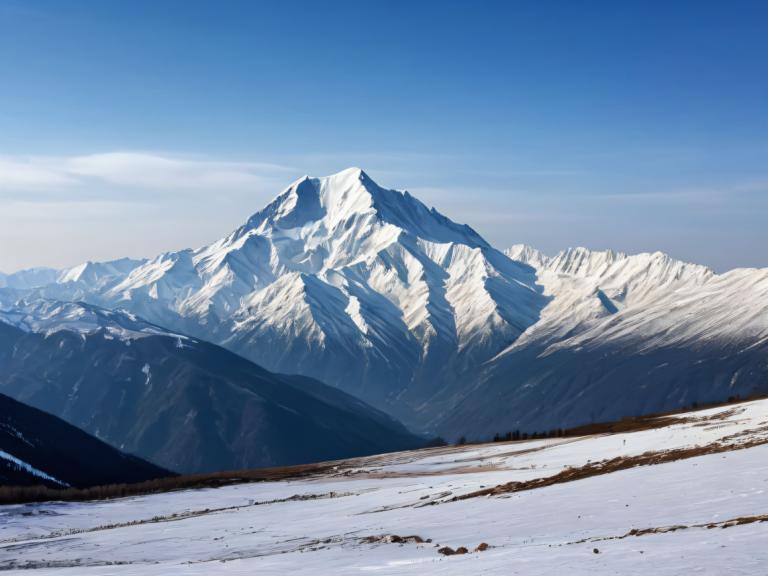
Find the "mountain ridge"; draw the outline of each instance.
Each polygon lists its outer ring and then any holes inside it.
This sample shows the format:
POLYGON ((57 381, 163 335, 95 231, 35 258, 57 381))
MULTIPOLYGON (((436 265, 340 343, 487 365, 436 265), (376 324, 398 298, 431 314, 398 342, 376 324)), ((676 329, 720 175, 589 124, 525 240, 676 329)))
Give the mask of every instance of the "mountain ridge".
POLYGON ((84 488, 101 485, 133 483, 171 476, 175 474, 130 455, 125 454, 52 415, 0 394, 0 485, 43 485, 56 488, 71 487, 84 488))

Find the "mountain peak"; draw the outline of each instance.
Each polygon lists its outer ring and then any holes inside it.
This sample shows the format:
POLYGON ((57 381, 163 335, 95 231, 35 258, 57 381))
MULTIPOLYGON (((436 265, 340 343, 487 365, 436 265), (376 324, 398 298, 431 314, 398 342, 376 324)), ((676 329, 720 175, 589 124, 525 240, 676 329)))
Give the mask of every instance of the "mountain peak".
POLYGON ((340 178, 355 177, 359 179, 368 178, 368 175, 360 168, 355 166, 351 166, 338 172, 328 176, 325 178, 340 178))
POLYGON ((295 181, 278 195, 267 207, 253 215, 236 234, 236 238, 249 231, 271 237, 289 235, 292 239, 314 237, 314 245, 332 237, 339 238, 353 232, 357 235, 363 234, 372 227, 391 226, 411 235, 426 240, 442 243, 454 242, 479 247, 488 247, 487 243, 469 226, 457 224, 435 210, 429 208, 411 194, 381 187, 361 168, 351 167, 334 174, 320 177, 305 176, 295 181))
POLYGON ((246 224, 246 228, 265 230, 269 228, 284 230, 303 227, 311 222, 329 219, 336 222, 346 219, 354 214, 371 212, 374 204, 373 195, 378 186, 359 168, 352 167, 331 175, 320 177, 313 177, 306 175, 296 180, 279 194, 267 207, 253 215, 246 224))
POLYGON ((510 259, 528 264, 536 268, 544 268, 550 260, 551 258, 539 250, 527 244, 514 244, 503 253, 510 258, 510 259))

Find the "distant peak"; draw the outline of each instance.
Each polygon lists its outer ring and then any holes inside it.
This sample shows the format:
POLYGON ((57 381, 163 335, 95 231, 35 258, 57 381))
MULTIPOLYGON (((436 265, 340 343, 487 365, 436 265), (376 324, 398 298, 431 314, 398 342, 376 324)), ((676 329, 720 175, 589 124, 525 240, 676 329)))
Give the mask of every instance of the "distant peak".
POLYGON ((522 244, 516 244, 504 251, 506 256, 513 260, 525 263, 537 268, 545 267, 551 258, 537 249, 529 245, 520 243, 522 244))

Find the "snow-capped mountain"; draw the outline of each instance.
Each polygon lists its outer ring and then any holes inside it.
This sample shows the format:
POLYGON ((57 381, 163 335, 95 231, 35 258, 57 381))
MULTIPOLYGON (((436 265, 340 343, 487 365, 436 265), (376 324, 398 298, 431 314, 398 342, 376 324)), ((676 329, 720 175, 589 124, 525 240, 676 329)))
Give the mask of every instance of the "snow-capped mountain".
POLYGON ((736 269, 719 275, 704 266, 678 261, 660 252, 629 255, 607 251, 590 251, 584 248, 569 249, 549 258, 526 248, 514 247, 507 252, 512 257, 526 254, 525 260, 537 269, 537 281, 551 301, 542 312, 540 321, 500 356, 537 342, 547 342, 549 352, 567 347, 580 348, 598 343, 621 342, 650 338, 645 348, 667 345, 687 346, 700 345, 706 342, 759 344, 768 334, 768 269, 736 269))
POLYGON ((60 270, 45 268, 35 268, 10 274, 0 274, 0 307, 13 305, 20 299, 42 298, 50 300, 73 301, 90 299, 97 300, 96 295, 107 290, 121 281, 132 270, 146 261, 127 258, 117 260, 105 262, 87 262, 71 268, 60 270))
POLYGON ((479 435, 516 427, 573 425, 596 419, 665 409, 696 401, 719 400, 768 388, 765 364, 759 355, 768 333, 766 270, 737 270, 719 275, 702 266, 682 262, 660 253, 631 255, 575 248, 551 257, 521 244, 502 254, 467 226, 453 222, 405 192, 383 189, 360 169, 349 169, 329 177, 298 179, 234 232, 206 247, 162 254, 150 260, 88 265, 57 273, 53 282, 29 288, 0 289, 0 304, 39 297, 82 300, 108 308, 121 308, 165 329, 217 343, 271 370, 312 376, 357 396, 417 427, 455 437, 465 432, 479 435))
POLYGON ((567 250, 551 258, 526 247, 516 246, 506 252, 537 267, 537 280, 550 300, 539 322, 482 368, 472 392, 451 406, 450 415, 439 424, 444 431, 459 428, 470 434, 487 434, 490 430, 539 429, 615 419, 628 415, 664 411, 704 401, 723 400, 731 396, 747 396, 768 392, 768 269, 739 269, 717 275, 704 266, 680 262, 660 253, 628 255, 607 251, 595 252, 580 248, 567 250))
POLYGON ((125 263, 115 274, 94 274, 98 282, 87 281, 85 271, 97 267, 91 264, 58 274, 55 283, 34 290, 35 295, 64 299, 82 299, 102 306, 124 308, 151 322, 224 345, 271 370, 312 375, 408 419, 444 382, 494 356, 536 321, 546 299, 536 285, 532 269, 508 259, 467 226, 456 224, 405 192, 382 189, 360 169, 350 169, 328 177, 298 179, 232 234, 204 248, 163 254, 144 262, 125 263))
POLYGON ((717 276, 707 267, 676 260, 660 252, 631 255, 610 251, 592 251, 585 248, 569 248, 550 258, 530 246, 516 245, 504 252, 511 258, 529 264, 537 271, 537 281, 550 300, 538 323, 516 343, 517 348, 524 346, 533 339, 558 339, 584 327, 587 323, 633 308, 641 309, 671 293, 684 288, 696 290, 717 276))
POLYGON ((45 286, 56 282, 62 272, 49 268, 31 268, 11 274, 6 274, 0 273, 0 288, 27 289, 45 286))

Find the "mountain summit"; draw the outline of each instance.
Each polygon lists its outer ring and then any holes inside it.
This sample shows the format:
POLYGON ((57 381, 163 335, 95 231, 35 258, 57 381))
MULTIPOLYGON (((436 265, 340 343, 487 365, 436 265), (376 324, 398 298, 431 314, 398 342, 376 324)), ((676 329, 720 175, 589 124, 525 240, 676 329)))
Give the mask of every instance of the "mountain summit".
POLYGON ((294 182, 263 210, 255 214, 239 232, 245 234, 252 230, 258 234, 280 237, 280 231, 306 228, 299 235, 310 246, 315 242, 322 244, 331 240, 340 251, 348 253, 349 246, 344 246, 344 239, 369 235, 370 229, 385 232, 373 240, 387 243, 393 234, 403 233, 438 242, 458 242, 474 246, 487 246, 486 242, 470 227, 456 224, 434 210, 427 207, 408 193, 381 188, 360 168, 349 168, 331 176, 316 178, 304 177, 294 182))

